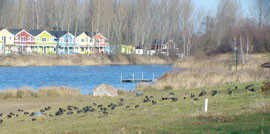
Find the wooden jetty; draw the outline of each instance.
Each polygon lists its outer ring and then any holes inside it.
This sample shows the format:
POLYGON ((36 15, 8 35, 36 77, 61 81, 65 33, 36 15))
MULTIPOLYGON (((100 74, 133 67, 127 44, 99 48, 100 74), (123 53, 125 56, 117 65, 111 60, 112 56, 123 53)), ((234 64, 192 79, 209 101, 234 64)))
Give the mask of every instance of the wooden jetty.
POLYGON ((144 75, 142 72, 142 78, 140 79, 135 79, 135 74, 133 74, 133 78, 131 79, 123 79, 123 75, 121 72, 121 80, 120 78, 121 83, 133 83, 148 82, 154 82, 155 80, 155 75, 153 72, 153 78, 151 79, 144 79, 144 75))

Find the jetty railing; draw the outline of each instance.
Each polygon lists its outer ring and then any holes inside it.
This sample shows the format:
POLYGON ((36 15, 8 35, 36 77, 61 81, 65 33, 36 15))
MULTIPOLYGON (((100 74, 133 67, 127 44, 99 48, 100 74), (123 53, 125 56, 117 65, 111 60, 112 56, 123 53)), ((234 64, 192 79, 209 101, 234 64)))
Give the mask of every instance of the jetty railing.
POLYGON ((152 79, 146 79, 144 78, 144 74, 142 71, 141 79, 135 79, 135 75, 133 72, 132 77, 132 79, 123 79, 123 73, 121 73, 120 80, 121 83, 132 83, 147 82, 154 82, 155 80, 155 73, 153 73, 153 75, 152 79))

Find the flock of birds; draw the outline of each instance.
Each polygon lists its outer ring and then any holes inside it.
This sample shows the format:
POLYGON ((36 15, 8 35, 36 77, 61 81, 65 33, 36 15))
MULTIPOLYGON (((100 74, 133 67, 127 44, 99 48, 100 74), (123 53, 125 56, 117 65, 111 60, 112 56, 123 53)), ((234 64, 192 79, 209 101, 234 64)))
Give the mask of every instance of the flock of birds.
MULTIPOLYGON (((58 108, 58 109, 55 113, 55 114, 46 114, 53 109, 49 106, 39 110, 41 111, 39 113, 46 116, 47 115, 50 117, 59 116, 61 116, 65 114, 68 115, 78 114, 92 112, 98 111, 102 113, 104 115, 108 115, 110 110, 112 111, 116 109, 117 107, 121 107, 125 106, 124 109, 130 109, 133 107, 129 105, 124 105, 125 100, 121 97, 118 103, 112 103, 106 106, 107 105, 93 103, 92 106, 86 106, 81 109, 79 107, 75 106, 68 105, 67 108, 58 108)), ((4 113, 0 113, 0 118, 6 117, 8 119, 14 118, 18 118, 20 116, 28 116, 32 118, 32 121, 36 121, 38 119, 34 117, 38 114, 36 113, 38 112, 32 112, 30 113, 22 109, 18 109, 18 113, 17 113, 11 112, 4 115, 4 113), (23 114, 19 114, 19 113, 21 113, 23 114)), ((190 94, 190 96, 184 96, 183 98, 184 100, 188 98, 189 97, 195 101, 198 101, 200 97, 202 97, 206 95, 208 93, 204 90, 202 90, 198 96, 197 98, 195 94, 190 94)), ((150 104, 155 105, 158 103, 154 96, 144 96, 143 99, 142 103, 152 103, 150 104)), ((174 93, 171 92, 167 97, 163 97, 162 96, 161 101, 166 101, 177 102, 178 100, 174 93)), ((245 89, 251 92, 255 92, 255 86, 254 84, 250 84, 245 87, 245 89)), ((213 90, 212 89, 211 94, 212 97, 217 95, 218 91, 217 90, 213 90)), ((232 95, 233 91, 230 87, 227 91, 227 95, 232 95)), ((140 104, 136 104, 138 105, 132 106, 136 109, 140 107, 140 104)), ((0 119, 0 124, 1 124, 5 121, 2 119, 0 119)), ((238 89, 238 85, 233 88, 238 89)))

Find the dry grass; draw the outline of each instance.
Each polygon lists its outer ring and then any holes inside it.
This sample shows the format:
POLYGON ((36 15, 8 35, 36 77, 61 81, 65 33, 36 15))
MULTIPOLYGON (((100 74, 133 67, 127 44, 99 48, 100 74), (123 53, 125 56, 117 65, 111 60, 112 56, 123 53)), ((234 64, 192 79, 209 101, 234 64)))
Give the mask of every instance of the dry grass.
MULTIPOLYGON (((235 55, 233 54, 221 54, 216 56, 210 57, 199 57, 201 58, 193 57, 182 59, 177 60, 174 65, 176 67, 183 68, 202 69, 209 69, 214 70, 212 69, 219 70, 234 70, 236 69, 235 64, 235 55)), ((241 70, 255 70, 260 69, 260 65, 270 60, 270 54, 250 54, 249 57, 248 62, 239 65, 238 69, 241 70)), ((240 63, 240 59, 239 62, 240 63)))
POLYGON ((0 56, 0 66, 66 66, 87 65, 109 65, 114 64, 118 65, 135 64, 168 64, 172 63, 172 59, 171 61, 170 58, 164 59, 158 56, 142 56, 134 55, 130 56, 126 55, 77 55, 13 55, 11 56, 0 56))
POLYGON ((40 90, 35 91, 31 88, 27 87, 23 87, 19 89, 11 89, 3 91, 0 92, 0 99, 18 98, 35 98, 52 97, 66 97, 81 96, 81 95, 78 89, 69 88, 67 87, 62 86, 60 87, 45 87, 38 89, 40 90))
POLYGON ((165 89, 166 86, 170 85, 175 89, 186 89, 191 88, 206 87, 230 83, 239 83, 255 81, 262 81, 268 79, 269 79, 270 76, 263 71, 255 71, 257 70, 251 71, 252 70, 246 71, 240 71, 236 72, 232 71, 222 71, 210 70, 206 70, 190 69, 192 70, 180 71, 175 71, 169 72, 167 73, 158 80, 155 86, 158 89, 165 89))

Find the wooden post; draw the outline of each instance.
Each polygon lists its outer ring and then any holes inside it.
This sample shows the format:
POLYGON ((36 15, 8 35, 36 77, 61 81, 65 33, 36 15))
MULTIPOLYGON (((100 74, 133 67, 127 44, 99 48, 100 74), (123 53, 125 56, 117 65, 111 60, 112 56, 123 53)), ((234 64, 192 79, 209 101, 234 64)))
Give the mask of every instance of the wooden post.
POLYGON ((135 81, 135 74, 133 72, 133 84, 135 81))
POLYGON ((207 112, 208 106, 208 99, 205 99, 205 112, 207 112))
POLYGON ((121 84, 123 79, 122 78, 122 72, 120 78, 121 84))

